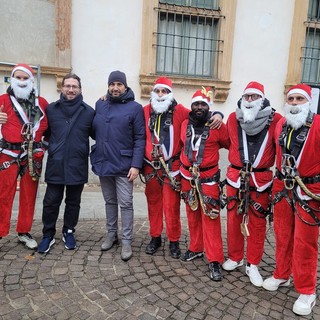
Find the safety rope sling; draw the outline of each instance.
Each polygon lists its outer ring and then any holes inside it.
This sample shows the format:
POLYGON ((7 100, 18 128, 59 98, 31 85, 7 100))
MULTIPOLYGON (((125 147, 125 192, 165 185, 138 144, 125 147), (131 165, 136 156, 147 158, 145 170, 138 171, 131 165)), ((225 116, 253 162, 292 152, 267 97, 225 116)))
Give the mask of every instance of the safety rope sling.
MULTIPOLYGON (((200 201, 200 205, 204 214, 212 219, 218 219, 220 210, 214 208, 220 205, 220 201, 213 198, 207 195, 204 195, 202 189, 202 184, 206 183, 215 182, 220 183, 220 169, 216 174, 211 177, 200 179, 200 172, 206 171, 212 169, 217 166, 201 167, 200 166, 203 160, 203 156, 206 142, 209 136, 210 125, 210 121, 207 121, 204 126, 203 130, 199 138, 200 139, 200 143, 198 151, 195 162, 193 159, 193 151, 191 146, 192 142, 192 125, 189 123, 187 127, 185 149, 185 153, 188 157, 189 162, 192 163, 192 166, 188 167, 183 166, 191 172, 192 176, 190 181, 191 189, 187 192, 181 192, 181 197, 185 202, 189 204, 191 210, 196 211, 198 208, 200 201)), ((219 191, 220 194, 220 188, 219 191)))
MULTIPOLYGON (((155 128, 159 114, 158 114, 153 111, 151 112, 148 126, 151 134, 153 148, 151 153, 152 161, 147 160, 149 159, 144 158, 144 162, 152 167, 153 171, 149 174, 143 176, 140 174, 140 178, 143 183, 147 183, 151 179, 156 178, 161 185, 168 183, 172 189, 179 192, 181 189, 181 182, 171 175, 170 172, 172 168, 172 163, 180 158, 180 153, 174 156, 167 161, 165 161, 162 151, 162 145, 165 140, 173 121, 174 106, 176 105, 176 101, 170 105, 170 106, 167 112, 161 114, 161 116, 165 115, 165 118, 158 142, 156 142, 155 132, 155 128), (164 181, 166 176, 168 178, 169 182, 164 181)), ((161 122, 159 118, 159 125, 161 122)))
POLYGON ((12 165, 16 163, 19 166, 18 175, 22 176, 28 168, 30 175, 34 181, 38 180, 40 178, 42 169, 42 161, 37 161, 33 156, 34 150, 42 148, 42 142, 35 143, 33 140, 33 130, 35 118, 37 113, 38 96, 35 91, 35 97, 34 102, 31 107, 28 120, 30 122, 25 122, 22 118, 20 114, 15 105, 18 103, 14 97, 10 96, 12 103, 12 107, 14 111, 22 125, 21 131, 21 135, 24 141, 21 143, 8 143, 3 137, 0 141, 0 154, 5 150, 19 150, 19 154, 12 160, 3 162, 0 167, 0 171, 7 169, 12 165))
POLYGON ((279 138, 279 143, 283 150, 282 161, 282 169, 284 173, 277 170, 276 173, 276 177, 280 180, 284 182, 284 189, 274 195, 273 204, 274 206, 283 199, 281 198, 285 198, 295 214, 305 223, 312 226, 320 226, 320 221, 315 212, 320 212, 320 209, 312 208, 307 201, 300 198, 297 191, 298 185, 304 191, 307 196, 316 201, 320 202, 320 196, 310 191, 306 185, 320 182, 320 174, 313 177, 301 177, 297 168, 296 162, 307 138, 308 133, 311 127, 315 113, 309 112, 306 122, 296 137, 295 142, 290 153, 289 147, 286 143, 286 138, 290 130, 286 123, 283 124, 282 131, 279 138), (298 212, 296 205, 297 201, 303 210, 308 213, 315 223, 311 223, 305 220, 298 212))
MULTIPOLYGON (((255 152, 247 152, 245 157, 244 149, 248 150, 248 146, 247 141, 244 141, 243 134, 246 134, 238 123, 238 130, 239 150, 240 156, 243 166, 239 167, 231 164, 230 166, 235 169, 239 170, 240 182, 240 186, 237 195, 228 197, 224 194, 222 196, 224 204, 227 205, 234 200, 235 202, 234 206, 228 209, 231 211, 238 202, 237 214, 243 216, 241 225, 240 226, 242 234, 246 237, 250 235, 248 228, 249 218, 248 214, 250 205, 254 210, 252 210, 253 214, 259 218, 265 219, 269 216, 269 222, 272 222, 271 205, 271 186, 262 191, 258 191, 256 187, 250 185, 250 177, 252 172, 264 172, 270 170, 270 168, 254 168, 252 164, 254 163, 255 157, 259 152, 265 139, 270 126, 274 118, 275 110, 273 109, 264 128, 255 138, 254 148, 255 152), (250 192, 264 193, 269 192, 269 202, 268 206, 265 210, 261 204, 254 200, 250 196, 250 192)), ((225 179, 221 185, 223 186, 228 183, 225 179)))

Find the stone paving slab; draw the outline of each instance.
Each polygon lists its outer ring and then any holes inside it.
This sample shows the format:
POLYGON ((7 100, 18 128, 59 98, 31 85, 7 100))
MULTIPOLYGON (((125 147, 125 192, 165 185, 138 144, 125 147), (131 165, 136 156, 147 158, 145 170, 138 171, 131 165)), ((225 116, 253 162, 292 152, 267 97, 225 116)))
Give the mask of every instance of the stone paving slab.
MULTIPOLYGON (((10 235, 0 241, 0 277, 2 284, 0 291, 0 319, 6 320, 29 319, 54 319, 61 320, 96 319, 139 319, 143 320, 164 319, 182 320, 199 319, 247 320, 252 319, 260 320, 267 319, 320 319, 320 303, 315 307, 312 315, 307 317, 298 317, 291 311, 294 302, 298 295, 291 286, 287 288, 282 288, 277 292, 269 292, 251 285, 243 267, 230 273, 224 272, 224 281, 214 282, 208 278, 208 269, 206 259, 198 259, 188 263, 173 259, 169 256, 168 243, 164 236, 162 248, 153 256, 146 255, 144 251, 149 240, 147 219, 143 217, 136 217, 134 227, 133 258, 125 263, 120 258, 121 246, 116 246, 107 252, 100 252, 100 246, 105 234, 105 219, 80 219, 76 233, 78 246, 76 250, 70 251, 65 249, 59 231, 56 236, 56 243, 48 254, 42 255, 29 250, 17 241, 13 221, 10 235)), ((264 278, 270 275, 274 267, 274 237, 271 229, 268 233, 264 257, 261 266, 261 273, 264 278)), ((183 231, 181 246, 183 251, 188 248, 187 221, 183 217, 183 231)), ((37 240, 41 239, 42 224, 40 219, 35 219, 32 234, 37 240)), ((226 243, 225 239, 226 221, 223 217, 224 250, 226 254, 226 243)), ((57 230, 61 230, 62 222, 58 220, 57 230)))

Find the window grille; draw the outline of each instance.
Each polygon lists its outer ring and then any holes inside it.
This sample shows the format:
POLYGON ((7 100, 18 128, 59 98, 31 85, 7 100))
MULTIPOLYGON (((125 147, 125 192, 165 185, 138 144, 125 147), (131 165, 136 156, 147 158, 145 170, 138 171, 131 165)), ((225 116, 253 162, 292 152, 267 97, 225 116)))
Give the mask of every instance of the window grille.
POLYGON ((309 0, 308 17, 306 23, 306 35, 305 46, 301 49, 303 49, 302 58, 302 82, 307 83, 311 85, 319 85, 320 81, 320 7, 319 0, 309 0))
POLYGON ((220 19, 222 19, 219 8, 219 1, 195 0, 178 0, 176 1, 159 1, 158 12, 158 29, 156 35, 156 53, 156 73, 160 74, 179 75, 194 77, 204 77, 218 79, 218 65, 219 53, 221 53, 220 26, 220 19))

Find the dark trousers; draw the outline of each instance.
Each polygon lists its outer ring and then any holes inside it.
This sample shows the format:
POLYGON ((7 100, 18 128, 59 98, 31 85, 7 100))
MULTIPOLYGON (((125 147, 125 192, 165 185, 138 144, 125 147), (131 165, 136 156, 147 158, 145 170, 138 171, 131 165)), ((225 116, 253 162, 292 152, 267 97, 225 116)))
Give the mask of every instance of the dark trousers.
POLYGON ((75 185, 51 184, 47 184, 47 186, 43 202, 43 211, 42 215, 43 227, 43 236, 54 236, 56 232, 56 222, 58 218, 60 206, 64 195, 64 189, 66 189, 65 203, 64 218, 64 222, 62 232, 67 232, 68 229, 74 232, 76 226, 78 222, 80 209, 81 195, 85 184, 75 185))

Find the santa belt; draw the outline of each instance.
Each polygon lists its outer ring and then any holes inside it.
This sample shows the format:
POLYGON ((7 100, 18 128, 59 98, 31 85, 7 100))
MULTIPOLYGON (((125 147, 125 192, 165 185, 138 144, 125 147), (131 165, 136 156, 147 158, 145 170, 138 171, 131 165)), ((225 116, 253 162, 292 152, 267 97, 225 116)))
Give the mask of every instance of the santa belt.
MULTIPOLYGON (((199 167, 199 171, 201 172, 210 170, 217 167, 216 164, 215 166, 201 167, 199 167)), ((183 164, 182 163, 182 167, 189 171, 192 171, 193 166, 187 166, 183 164)))
MULTIPOLYGON (((0 142, 0 148, 10 150, 21 150, 22 144, 23 143, 12 143, 8 142, 3 139, 1 139, 0 142)), ((42 143, 40 142, 36 142, 38 143, 33 142, 33 149, 41 148, 42 147, 42 143)))
MULTIPOLYGON (((306 184, 311 184, 320 182, 320 175, 317 175, 313 177, 305 177, 301 178, 303 183, 306 184)), ((285 176, 277 169, 276 168, 275 176, 281 181, 285 179, 285 176)))
MULTIPOLYGON (((266 168, 255 168, 251 167, 250 171, 255 172, 261 172, 270 171, 270 167, 266 168)), ((232 164, 229 166, 234 169, 241 170, 243 170, 243 167, 236 166, 232 164)))

